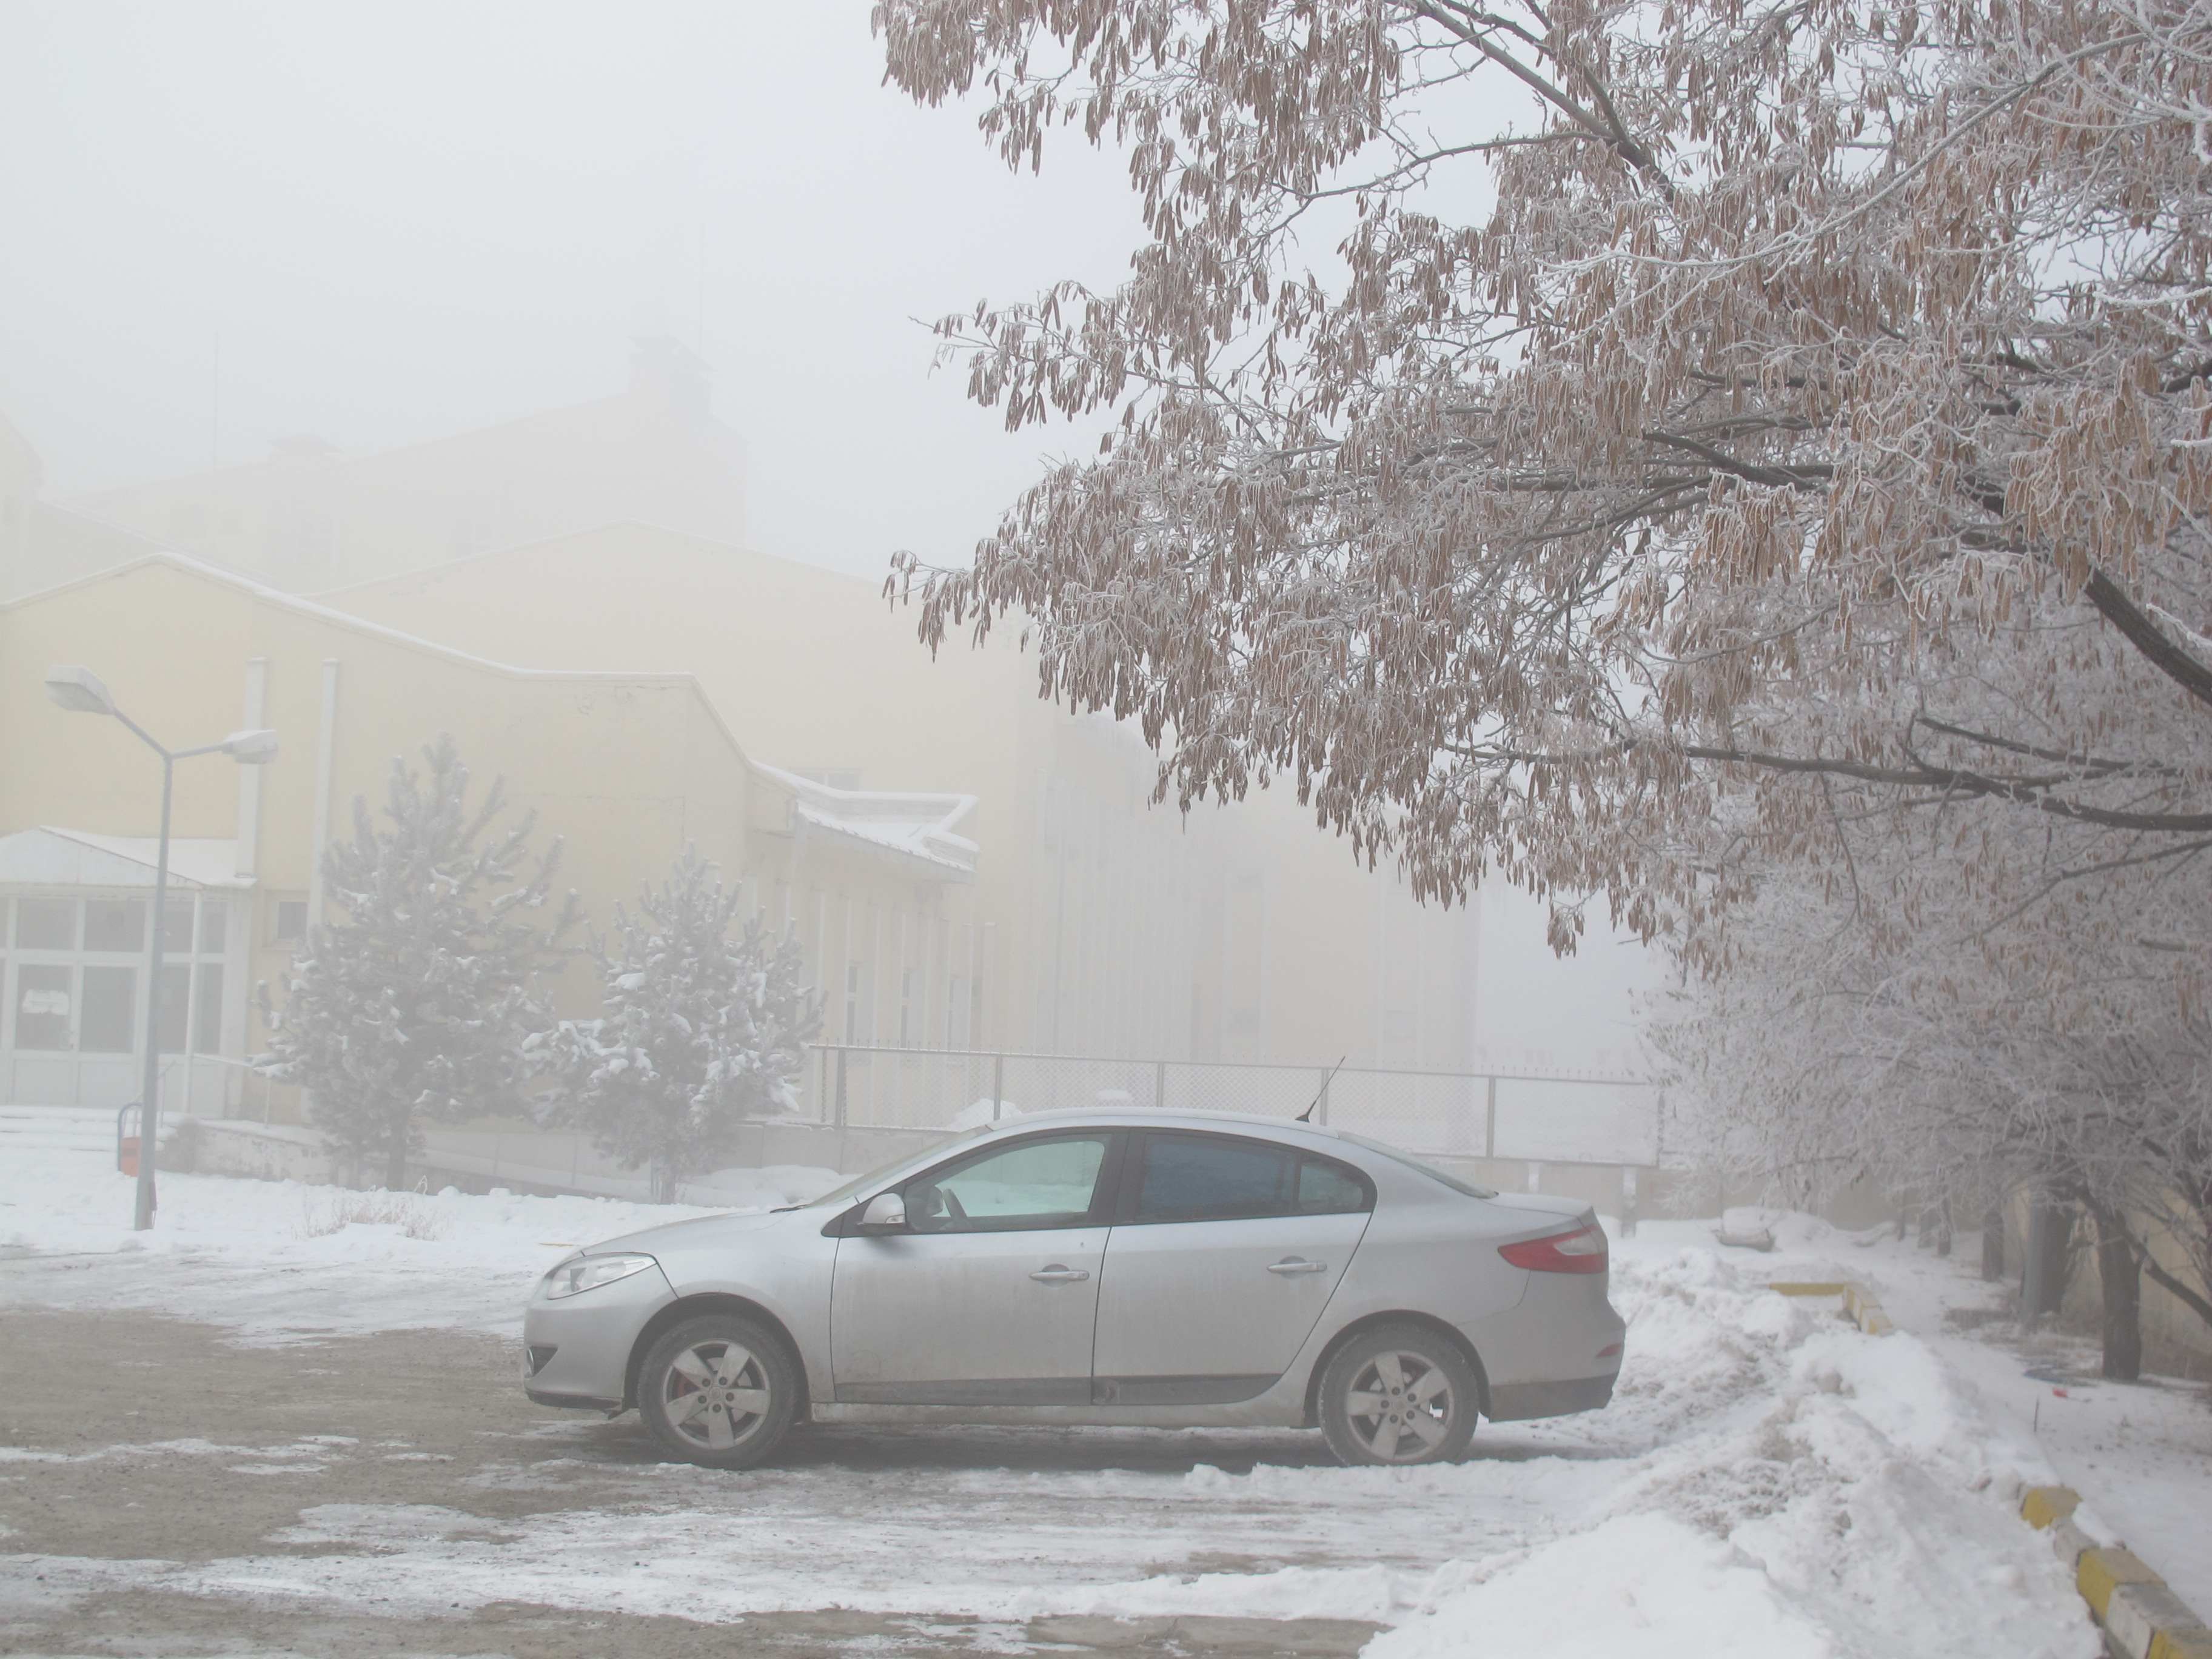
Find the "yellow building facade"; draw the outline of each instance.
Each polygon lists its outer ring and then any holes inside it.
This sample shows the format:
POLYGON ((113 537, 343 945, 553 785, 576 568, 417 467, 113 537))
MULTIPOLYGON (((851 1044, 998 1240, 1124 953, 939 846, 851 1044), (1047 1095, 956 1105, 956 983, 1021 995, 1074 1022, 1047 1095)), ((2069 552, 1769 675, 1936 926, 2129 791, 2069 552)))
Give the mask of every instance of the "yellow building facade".
MULTIPOLYGON (((239 728, 272 727, 284 747, 273 765, 243 769, 213 755, 177 767, 164 1036, 166 1104, 206 1114, 245 1103, 242 1059, 263 1041, 251 1010, 255 986, 278 987, 310 918, 325 912, 318 872, 322 847, 354 833, 354 801, 378 811, 395 757, 418 767, 423 744, 450 732, 481 792, 499 776, 515 817, 534 812, 539 852, 561 837, 559 888, 575 888, 596 927, 693 843, 758 906, 791 890, 793 866, 869 908, 911 904, 918 884, 943 891, 931 908, 955 922, 965 918, 975 848, 956 829, 969 805, 960 797, 827 791, 755 763, 690 675, 516 670, 302 601, 173 555, 158 555, 0 607, 0 1088, 9 1100, 112 1105, 136 1097, 146 998, 144 963, 160 787, 159 759, 116 720, 58 709, 43 694, 48 665, 83 663, 103 677, 121 708, 173 750, 212 743, 239 728)), ((588 1015, 598 1001, 589 964, 574 963, 552 988, 564 1013, 588 1015)))
POLYGON ((836 1041, 1137 1057, 1472 1069, 1477 932, 1470 913, 1417 905, 1391 875, 1358 867, 1345 842, 1321 834, 1285 790, 1190 813, 1152 803, 1158 761, 1124 725, 1070 714, 1037 698, 1036 659, 1018 647, 1017 622, 979 650, 960 639, 933 657, 916 643, 915 611, 887 599, 875 583, 644 523, 609 524, 324 593, 320 604, 506 662, 599 672, 645 665, 690 671, 757 751, 810 778, 870 791, 950 790, 976 799, 971 832, 981 848, 973 907, 994 938, 993 976, 977 993, 992 1017, 920 1021, 884 999, 912 977, 946 977, 943 919, 910 906, 845 927, 843 897, 802 878, 788 900, 833 994, 825 1033, 836 1041))

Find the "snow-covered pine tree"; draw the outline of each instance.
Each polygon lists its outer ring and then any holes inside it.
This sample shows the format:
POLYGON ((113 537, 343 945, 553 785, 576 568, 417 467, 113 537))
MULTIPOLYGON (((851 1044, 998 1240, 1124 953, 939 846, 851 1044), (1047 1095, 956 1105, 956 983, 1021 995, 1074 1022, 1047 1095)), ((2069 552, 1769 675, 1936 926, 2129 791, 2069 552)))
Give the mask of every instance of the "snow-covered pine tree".
POLYGON ((424 748, 427 779, 395 757, 381 825, 362 796, 354 799, 355 838, 330 846, 323 866, 329 896, 344 919, 315 922, 289 977, 283 1010, 272 1008, 264 986, 259 1000, 272 1036, 263 1069, 307 1091, 310 1118, 335 1151, 364 1171, 380 1167, 387 1187, 404 1185, 406 1158, 421 1147, 420 1123, 520 1110, 530 1038, 548 1022, 538 981, 579 915, 573 890, 550 927, 532 927, 522 915, 544 906, 560 858, 559 838, 536 860, 527 848, 534 813, 504 831, 487 834, 507 805, 497 779, 475 809, 467 805, 470 778, 448 734, 424 748))
POLYGON ((654 1201, 672 1202, 681 1178, 713 1168, 745 1119, 787 1112, 796 1105, 793 1085, 820 1018, 816 1000, 803 981, 803 957, 795 937, 774 938, 758 915, 747 920, 738 938, 729 935, 739 905, 688 844, 669 881, 643 890, 635 917, 617 907, 619 950, 596 945, 604 978, 605 1014, 594 1022, 562 1022, 550 1035, 550 1048, 559 1085, 557 1108, 628 1168, 648 1168, 654 1201))

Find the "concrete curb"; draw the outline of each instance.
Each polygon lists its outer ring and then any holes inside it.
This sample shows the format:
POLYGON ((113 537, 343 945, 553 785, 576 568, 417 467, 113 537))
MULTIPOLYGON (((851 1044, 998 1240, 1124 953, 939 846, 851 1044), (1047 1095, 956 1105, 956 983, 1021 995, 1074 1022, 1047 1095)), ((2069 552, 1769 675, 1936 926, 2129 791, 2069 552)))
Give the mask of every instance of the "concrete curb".
POLYGON ((1870 1289, 1855 1281, 1785 1281, 1771 1284, 1770 1288, 1780 1294, 1795 1297, 1837 1297, 1841 1299, 1843 1312, 1865 1334, 1880 1336, 1892 1334, 1895 1328, 1870 1289))
POLYGON ((2101 1524, 2085 1528, 2080 1494, 2064 1486, 2040 1486, 2029 1489, 2022 1499, 2021 1515, 2032 1526, 2048 1534, 2055 1554, 2075 1572, 2076 1587, 2102 1629, 2106 1647, 2118 1659, 2212 1659, 2212 1632, 2166 1584, 2161 1577, 2116 1541, 2100 1541, 2101 1524))

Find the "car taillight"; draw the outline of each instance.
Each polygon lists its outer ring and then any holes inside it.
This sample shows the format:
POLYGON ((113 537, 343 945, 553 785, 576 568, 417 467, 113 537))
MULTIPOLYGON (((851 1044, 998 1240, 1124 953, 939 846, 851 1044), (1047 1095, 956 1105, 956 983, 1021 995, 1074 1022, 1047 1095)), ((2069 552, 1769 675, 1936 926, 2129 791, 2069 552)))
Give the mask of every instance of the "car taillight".
POLYGON ((1605 1273, 1608 1266, 1608 1248, 1603 1231, 1595 1224, 1586 1224, 1571 1231, 1542 1238, 1499 1247, 1499 1254, 1510 1264, 1530 1271, 1574 1273, 1605 1273))

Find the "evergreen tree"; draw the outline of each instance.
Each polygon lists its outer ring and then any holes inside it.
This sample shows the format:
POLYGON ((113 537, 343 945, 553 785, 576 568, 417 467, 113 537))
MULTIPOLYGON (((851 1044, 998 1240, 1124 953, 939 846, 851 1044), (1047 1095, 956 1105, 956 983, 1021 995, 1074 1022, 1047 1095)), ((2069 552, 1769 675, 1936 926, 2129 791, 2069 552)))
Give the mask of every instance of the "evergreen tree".
POLYGON ((551 1035, 552 1064, 560 1080, 559 1106, 607 1153, 631 1168, 648 1168, 654 1201, 671 1202, 682 1177, 711 1169, 732 1148, 738 1127, 746 1119, 791 1111, 805 1044, 819 1026, 819 1011, 802 980, 802 953, 793 936, 775 939, 757 915, 731 938, 740 896, 723 888, 688 845, 667 882, 643 891, 635 917, 617 907, 619 951, 595 946, 604 979, 605 1015, 593 1022, 563 1022, 551 1035))
POLYGON ((322 868, 329 895, 344 919, 315 923, 286 983, 288 999, 281 1013, 260 999, 273 1037, 264 1069, 306 1090, 310 1118, 332 1148, 365 1170, 381 1165, 387 1187, 403 1186, 407 1158, 422 1148, 420 1125, 521 1109, 532 1035, 546 1024, 537 980, 577 912, 573 891, 550 927, 533 927, 522 915, 544 905, 561 853, 557 837, 544 858, 532 860, 526 848, 535 814, 500 833, 490 829, 507 805, 496 779, 478 807, 468 806, 469 776, 448 735, 424 749, 427 780, 395 757, 381 825, 361 796, 354 799, 355 838, 329 848, 322 868))

